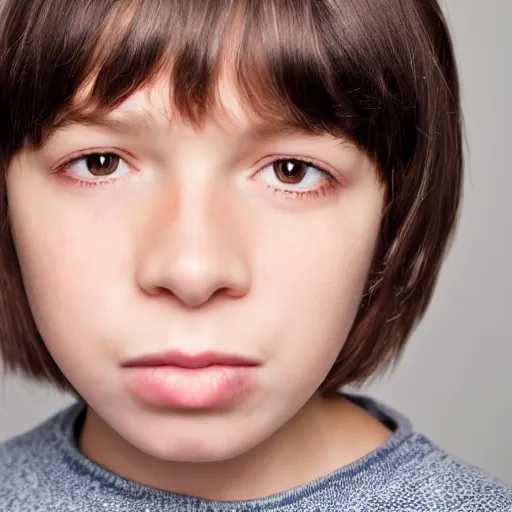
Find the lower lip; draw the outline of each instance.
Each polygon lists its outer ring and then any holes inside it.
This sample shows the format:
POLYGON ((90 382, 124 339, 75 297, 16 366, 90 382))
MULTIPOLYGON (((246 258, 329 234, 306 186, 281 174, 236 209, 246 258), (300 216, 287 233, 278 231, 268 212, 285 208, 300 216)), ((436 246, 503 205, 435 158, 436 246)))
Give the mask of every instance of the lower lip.
POLYGON ((127 386, 130 392, 138 399, 148 404, 184 408, 210 408, 226 406, 246 395, 249 391, 254 377, 255 368, 250 366, 239 366, 213 365, 208 367, 191 369, 175 366, 142 367, 126 368, 127 386))

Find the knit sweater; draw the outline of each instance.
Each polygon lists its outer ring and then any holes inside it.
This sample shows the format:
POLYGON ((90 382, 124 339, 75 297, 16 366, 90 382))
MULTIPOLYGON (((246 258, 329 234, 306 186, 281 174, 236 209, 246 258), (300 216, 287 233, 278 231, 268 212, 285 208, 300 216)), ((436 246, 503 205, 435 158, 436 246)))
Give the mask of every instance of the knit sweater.
POLYGON ((64 409, 31 430, 0 445, 0 512, 63 512, 122 511, 139 512, 170 511, 189 512, 259 511, 302 512, 306 511, 387 512, 512 512, 512 488, 449 455, 420 433, 416 433, 407 419, 397 412, 370 398, 350 396, 351 399, 393 430, 393 434, 382 446, 351 464, 304 485, 260 499, 241 501, 218 501, 177 494, 156 489, 127 480, 99 466, 80 453, 77 442, 77 427, 83 419, 84 407, 78 403, 64 409))

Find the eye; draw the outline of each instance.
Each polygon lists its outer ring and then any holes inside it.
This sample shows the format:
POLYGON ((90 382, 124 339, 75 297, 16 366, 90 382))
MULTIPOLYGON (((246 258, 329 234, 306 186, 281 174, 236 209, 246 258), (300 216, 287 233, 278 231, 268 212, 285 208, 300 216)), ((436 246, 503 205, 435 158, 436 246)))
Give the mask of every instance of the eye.
POLYGON ((334 179, 328 172, 314 166, 309 162, 297 159, 279 159, 262 169, 259 174, 259 179, 264 180, 268 186, 277 190, 303 192, 317 189, 334 179))
POLYGON ((91 180, 91 178, 106 178, 113 179, 118 178, 130 169, 130 166, 117 154, 110 152, 101 153, 95 152, 93 153, 85 154, 71 160, 63 165, 61 168, 70 174, 79 178, 91 180))

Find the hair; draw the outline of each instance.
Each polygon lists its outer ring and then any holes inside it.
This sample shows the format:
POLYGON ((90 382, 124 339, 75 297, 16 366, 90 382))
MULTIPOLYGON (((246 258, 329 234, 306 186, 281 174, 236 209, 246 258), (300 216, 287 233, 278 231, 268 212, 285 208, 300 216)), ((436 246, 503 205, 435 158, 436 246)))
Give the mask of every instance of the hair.
POLYGON ((181 118, 199 128, 219 107, 218 83, 225 66, 229 65, 239 93, 256 118, 271 122, 282 121, 313 134, 328 133, 349 139, 373 160, 379 180, 386 188, 386 200, 374 259, 360 307, 348 337, 320 391, 327 395, 348 384, 359 385, 383 372, 398 360, 409 336, 422 317, 430 301, 444 256, 453 236, 461 202, 463 158, 459 84, 451 39, 437 0, 51 0, 4 0, 0 31, 0 285, 0 353, 6 369, 52 383, 61 389, 75 392, 50 355, 36 327, 28 303, 10 227, 6 180, 11 159, 25 147, 40 148, 55 130, 71 122, 88 122, 106 114, 136 91, 151 85, 157 78, 168 77, 172 86, 171 105, 181 118))

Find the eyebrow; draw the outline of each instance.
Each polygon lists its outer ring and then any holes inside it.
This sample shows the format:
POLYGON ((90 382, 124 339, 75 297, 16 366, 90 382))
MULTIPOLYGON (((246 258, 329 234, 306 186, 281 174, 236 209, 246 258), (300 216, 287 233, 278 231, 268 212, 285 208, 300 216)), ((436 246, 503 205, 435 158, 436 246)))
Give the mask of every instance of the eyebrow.
MULTIPOLYGON (((119 115, 109 115, 93 118, 85 121, 85 125, 102 128, 116 133, 128 135, 136 135, 150 131, 156 131, 161 128, 155 117, 149 113, 136 111, 128 111, 119 115)), ((274 121, 265 121, 255 124, 251 124, 248 128, 244 129, 241 138, 252 140, 262 140, 268 138, 272 138, 296 135, 309 137, 321 135, 321 133, 314 130, 285 119, 274 121)), ((167 122, 171 123, 173 121, 166 118, 167 122)))
POLYGON ((88 126, 97 127, 124 134, 137 134, 141 132, 154 130, 158 129, 158 124, 155 117, 149 114, 136 111, 131 111, 115 116, 111 115, 95 117, 85 122, 88 126))

